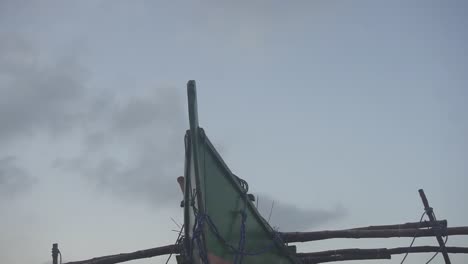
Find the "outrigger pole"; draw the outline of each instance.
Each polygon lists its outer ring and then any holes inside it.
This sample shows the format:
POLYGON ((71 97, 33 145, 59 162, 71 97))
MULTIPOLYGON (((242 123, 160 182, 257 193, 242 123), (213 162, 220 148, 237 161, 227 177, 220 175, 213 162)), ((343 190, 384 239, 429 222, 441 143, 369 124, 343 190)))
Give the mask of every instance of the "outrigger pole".
POLYGON ((281 233, 283 240, 288 243, 301 242, 307 242, 338 238, 352 238, 356 239, 365 238, 388 238, 411 237, 431 237, 439 235, 442 236, 468 235, 468 227, 451 227, 447 228, 434 227, 427 229, 408 228, 404 229, 391 229, 357 230, 353 229, 343 230, 331 230, 307 232, 291 232, 281 233))

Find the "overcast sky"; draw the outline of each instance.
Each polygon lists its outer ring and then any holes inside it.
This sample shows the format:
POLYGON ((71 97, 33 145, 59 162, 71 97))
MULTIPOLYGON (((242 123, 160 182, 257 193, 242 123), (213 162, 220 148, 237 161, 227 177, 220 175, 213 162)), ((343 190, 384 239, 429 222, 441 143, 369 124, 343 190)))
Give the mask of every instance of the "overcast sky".
MULTIPOLYGON (((448 219, 449 226, 468 225, 467 194, 468 178, 468 5, 466 1, 119 1, 42 1, 0 0, 0 264, 49 263, 51 243, 58 242, 65 261, 75 260, 169 244, 175 242, 177 226, 172 221, 182 222, 181 195, 175 179, 183 173, 184 135, 188 125, 185 84, 190 79, 196 79, 198 86, 200 123, 233 171, 248 181, 252 192, 260 195, 259 209, 267 215, 274 200, 271 223, 283 230, 315 230, 418 221, 423 209, 417 190, 423 187, 439 219, 448 219)), ((408 246, 411 239, 383 239, 379 240, 330 240, 299 245, 299 252, 341 248, 408 246)), ((410 255, 406 263, 425 263, 431 254, 410 255)), ((451 237, 447 244, 452 246, 468 246, 468 238, 451 237)), ((416 240, 416 245, 437 245, 434 238, 416 240)), ((134 263, 165 263, 165 257, 132 262, 134 263)), ((402 256, 397 255, 390 261, 367 261, 371 263, 399 263, 402 256)), ((453 256, 453 263, 468 262, 467 256, 453 256)))

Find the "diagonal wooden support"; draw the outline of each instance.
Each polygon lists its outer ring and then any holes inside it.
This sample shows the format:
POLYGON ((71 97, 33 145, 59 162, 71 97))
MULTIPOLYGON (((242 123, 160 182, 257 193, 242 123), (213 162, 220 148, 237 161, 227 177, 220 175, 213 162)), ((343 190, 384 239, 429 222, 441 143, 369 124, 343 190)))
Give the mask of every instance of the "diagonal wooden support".
MULTIPOLYGON (((436 220, 433 210, 433 208, 429 206, 429 203, 423 189, 419 189, 419 193, 424 206, 425 211, 431 222, 435 222, 436 220)), ((440 248, 441 251, 446 264, 451 264, 451 262, 446 249, 445 244, 439 232, 436 232, 436 238, 439 244, 440 248)))

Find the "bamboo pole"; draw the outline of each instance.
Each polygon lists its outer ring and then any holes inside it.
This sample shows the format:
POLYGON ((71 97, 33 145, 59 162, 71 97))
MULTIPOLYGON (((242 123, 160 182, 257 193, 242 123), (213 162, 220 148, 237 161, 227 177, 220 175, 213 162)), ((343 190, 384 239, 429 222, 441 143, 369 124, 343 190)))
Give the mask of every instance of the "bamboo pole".
POLYGON ((412 222, 402 224, 386 225, 381 225, 371 226, 365 227, 353 228, 350 230, 375 230, 396 229, 401 229, 418 228, 439 227, 447 228, 447 220, 437 220, 439 221, 431 222, 433 221, 412 222))
POLYGON ((153 248, 141 250, 129 253, 124 253, 94 258, 86 260, 69 262, 64 264, 112 264, 124 262, 137 259, 148 258, 163 255, 178 253, 180 252, 182 247, 179 245, 169 245, 161 247, 153 248))
MULTIPOLYGON (((385 255, 388 254, 393 255, 397 254, 416 253, 428 253, 440 251, 440 247, 434 246, 416 246, 414 247, 407 247, 387 248, 365 249, 354 248, 350 249, 342 249, 322 251, 318 252, 304 253, 297 253, 296 256, 301 258, 304 257, 312 257, 322 256, 341 255, 352 254, 356 255, 379 254, 385 255)), ((468 254, 468 247, 446 247, 448 253, 455 253, 468 254)))
MULTIPOLYGON (((417 247, 400 247, 396 248, 360 249, 342 249, 308 253, 298 253, 296 256, 305 264, 311 264, 329 262, 336 261, 357 260, 380 259, 391 259, 391 255, 411 253, 425 253, 438 252, 441 247, 427 246, 419 246, 417 247)), ((446 247, 447 253, 461 253, 468 254, 468 248, 464 247, 446 247)))
MULTIPOLYGON (((406 247, 401 247, 388 249, 390 254, 392 255, 397 254, 406 254, 406 252, 415 253, 425 253, 436 252, 441 249, 439 248, 441 247, 429 246, 418 246, 414 247, 410 247, 412 248, 406 247)), ((468 248, 466 247, 445 247, 448 253, 460 254, 468 254, 468 248)))
POLYGON ((350 229, 344 230, 332 230, 309 232, 291 232, 281 233, 281 236, 284 242, 288 243, 295 242, 301 242, 312 241, 336 238, 352 238, 356 239, 363 238, 379 238, 402 237, 422 237, 435 236, 436 233, 443 236, 454 235, 468 235, 468 227, 452 227, 439 230, 432 229, 402 229, 366 230, 354 230, 350 229))
POLYGON ((340 255, 326 256, 308 257, 304 257, 300 258, 301 262, 304 264, 312 264, 328 262, 344 261, 353 260, 361 260, 382 259, 391 259, 391 255, 383 255, 379 254, 375 255, 370 254, 368 255, 340 255))

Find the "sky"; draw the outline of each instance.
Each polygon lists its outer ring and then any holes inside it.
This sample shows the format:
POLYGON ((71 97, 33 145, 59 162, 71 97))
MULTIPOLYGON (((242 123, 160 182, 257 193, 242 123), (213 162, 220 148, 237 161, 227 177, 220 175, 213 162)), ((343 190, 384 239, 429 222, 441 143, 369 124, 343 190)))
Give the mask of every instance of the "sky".
MULTIPOLYGON (((182 196, 175 178, 183 174, 184 150, 183 138, 188 125, 185 83, 192 79, 197 81, 200 124, 233 172, 249 182, 250 190, 259 197, 259 210, 267 216, 273 203, 270 223, 284 231, 336 229, 382 224, 394 224, 418 221, 423 209, 417 190, 423 188, 439 219, 448 219, 449 226, 467 226, 468 146, 468 5, 465 1, 363 1, 122 1, 118 0, 48 1, 0 0, 0 246, 0 263, 51 263, 50 251, 52 243, 58 243, 65 262, 175 243, 177 224, 184 221, 179 204, 182 196)), ((300 252, 343 248, 408 246, 411 238, 365 240, 330 240, 298 244, 300 252)), ((468 247, 468 238, 450 236, 447 245, 468 247)), ((409 255, 406 263, 425 263, 431 254, 409 255)), ((434 238, 416 239, 415 245, 437 245, 434 238)), ((130 263, 165 263, 165 256, 130 263)), ((402 256, 397 255, 388 261, 369 261, 365 263, 400 263, 402 256)), ((453 264, 468 262, 468 256, 452 255, 453 264)), ((439 255, 432 263, 442 263, 439 255)))

